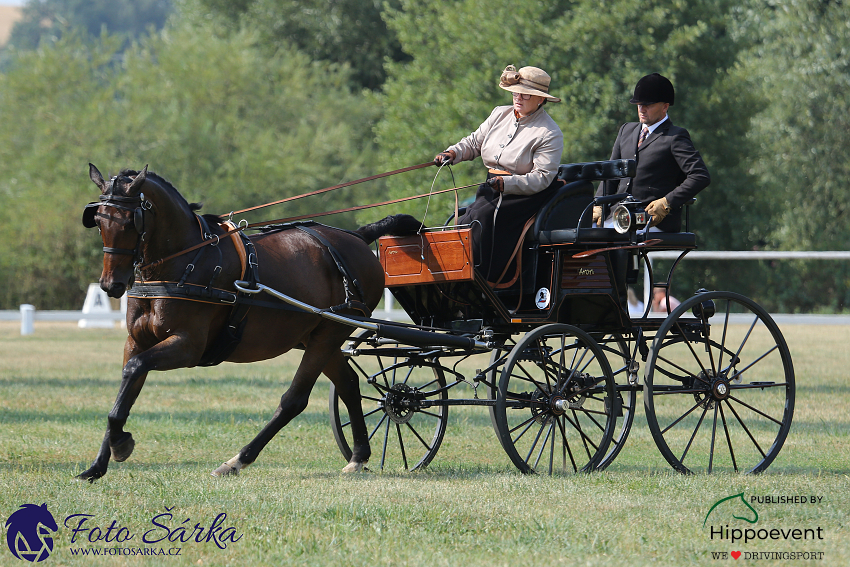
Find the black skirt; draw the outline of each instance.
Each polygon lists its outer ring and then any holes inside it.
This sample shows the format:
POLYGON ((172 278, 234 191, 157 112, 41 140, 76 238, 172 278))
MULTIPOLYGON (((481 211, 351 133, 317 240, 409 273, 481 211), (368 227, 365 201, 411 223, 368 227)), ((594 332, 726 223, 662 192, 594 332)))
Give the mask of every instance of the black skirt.
MULTIPOLYGON (((486 183, 482 183, 477 190, 475 201, 470 205, 459 219, 459 224, 471 225, 475 266, 481 275, 488 281, 496 283, 509 261, 526 222, 537 213, 563 183, 556 177, 547 189, 531 195, 502 195, 502 201, 496 214, 499 194, 486 183)), ((488 179, 495 175, 488 173, 488 179)), ((515 264, 515 258, 511 265, 515 264)))

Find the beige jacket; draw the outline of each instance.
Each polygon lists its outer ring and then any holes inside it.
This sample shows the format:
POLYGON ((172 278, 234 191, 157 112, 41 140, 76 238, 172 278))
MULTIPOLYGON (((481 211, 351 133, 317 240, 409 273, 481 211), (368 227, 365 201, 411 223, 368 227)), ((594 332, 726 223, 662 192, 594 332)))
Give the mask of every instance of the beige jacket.
POLYGON ((489 117, 472 133, 447 149, 455 151, 456 157, 453 163, 470 160, 480 155, 487 169, 499 169, 509 171, 512 175, 504 177, 505 194, 520 195, 530 195, 546 189, 556 176, 563 150, 563 136, 561 130, 543 108, 517 121, 512 106, 501 106, 495 108, 489 117))

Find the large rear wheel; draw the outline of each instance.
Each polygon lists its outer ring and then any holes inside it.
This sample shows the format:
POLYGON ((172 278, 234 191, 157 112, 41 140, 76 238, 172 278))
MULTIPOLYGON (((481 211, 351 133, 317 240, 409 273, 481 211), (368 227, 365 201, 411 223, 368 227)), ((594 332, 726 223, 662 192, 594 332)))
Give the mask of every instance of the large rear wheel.
POLYGON ((763 471, 773 462, 783 445, 791 426, 795 396, 795 378, 790 352, 778 327, 766 311, 746 297, 730 292, 705 292, 690 298, 674 310, 662 324, 653 342, 646 368, 644 398, 648 424, 659 450, 671 466, 682 473, 724 471, 755 473, 763 471))

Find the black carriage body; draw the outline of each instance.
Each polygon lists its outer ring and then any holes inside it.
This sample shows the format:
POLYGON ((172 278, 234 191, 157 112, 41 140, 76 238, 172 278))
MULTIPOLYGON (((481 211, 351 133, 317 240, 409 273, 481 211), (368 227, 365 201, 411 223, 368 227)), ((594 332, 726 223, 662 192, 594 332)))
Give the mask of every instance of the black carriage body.
MULTIPOLYGON (((595 190, 593 181, 614 179, 633 175, 635 166, 633 159, 561 165, 557 176, 567 182, 540 211, 526 236, 519 254, 521 271, 514 284, 504 289, 495 288, 475 270, 470 270, 466 277, 450 281, 432 277, 424 277, 397 284, 388 276, 387 286, 415 324, 449 330, 474 333, 483 328, 492 328, 494 332, 512 334, 550 323, 568 323, 593 333, 627 333, 634 325, 627 312, 626 286, 637 281, 638 257, 635 250, 606 250, 641 243, 648 237, 621 234, 614 230, 591 227, 591 211, 595 190), (600 250, 587 257, 574 257, 582 252, 600 250)), ((689 250, 695 248, 694 235, 688 233, 652 233, 652 238, 663 241, 655 250, 689 250)), ((418 256, 421 237, 413 237, 411 246, 418 256)), ((657 326, 657 321, 642 320, 650 326, 657 326)))

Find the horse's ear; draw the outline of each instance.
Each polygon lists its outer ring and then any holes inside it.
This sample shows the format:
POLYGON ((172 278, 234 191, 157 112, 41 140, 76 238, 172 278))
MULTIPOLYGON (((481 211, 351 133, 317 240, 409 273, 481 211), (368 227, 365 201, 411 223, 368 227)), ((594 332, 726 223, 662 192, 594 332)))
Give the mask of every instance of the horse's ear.
POLYGON ((101 174, 97 168, 93 164, 89 163, 90 173, 90 177, 93 182, 98 186, 102 193, 106 190, 106 184, 101 174))
POLYGON ((142 171, 138 173, 128 189, 131 192, 140 188, 144 184, 146 177, 148 165, 146 164, 142 171))

